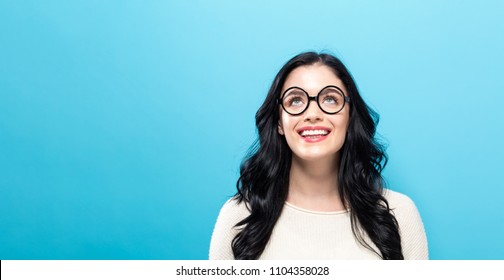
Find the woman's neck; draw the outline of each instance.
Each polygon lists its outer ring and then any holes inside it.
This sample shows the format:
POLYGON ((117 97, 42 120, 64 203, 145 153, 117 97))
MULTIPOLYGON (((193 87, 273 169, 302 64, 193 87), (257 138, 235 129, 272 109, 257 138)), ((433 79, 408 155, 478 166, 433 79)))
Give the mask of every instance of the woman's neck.
POLYGON ((338 173, 339 167, 338 165, 339 159, 333 157, 326 159, 322 159, 315 161, 306 161, 296 157, 293 155, 289 179, 289 189, 287 202, 302 208, 317 211, 327 211, 327 212, 344 210, 345 208, 340 198, 338 190, 338 173))

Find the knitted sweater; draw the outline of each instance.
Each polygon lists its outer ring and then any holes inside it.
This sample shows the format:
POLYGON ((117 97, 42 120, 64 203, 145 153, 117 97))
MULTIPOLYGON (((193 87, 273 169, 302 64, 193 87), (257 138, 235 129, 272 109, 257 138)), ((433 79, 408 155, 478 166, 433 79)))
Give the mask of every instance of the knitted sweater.
MULTIPOLYGON (((271 259, 381 259, 378 255, 361 245, 354 236, 352 231, 349 211, 327 212, 320 212, 303 209, 286 202, 280 217, 275 225, 268 243, 260 258, 264 260, 271 259)), ((398 222, 403 254, 405 259, 428 259, 428 249, 426 236, 421 218, 415 205, 411 199, 405 195, 389 190, 384 190, 384 195, 388 202, 393 214, 398 222)), ((231 244, 233 239, 240 230, 233 227, 250 214, 244 203, 237 204, 236 200, 230 199, 224 204, 217 219, 211 241, 209 259, 234 259, 231 244)), ((368 244, 378 252, 380 252, 365 233, 364 238, 368 244)))

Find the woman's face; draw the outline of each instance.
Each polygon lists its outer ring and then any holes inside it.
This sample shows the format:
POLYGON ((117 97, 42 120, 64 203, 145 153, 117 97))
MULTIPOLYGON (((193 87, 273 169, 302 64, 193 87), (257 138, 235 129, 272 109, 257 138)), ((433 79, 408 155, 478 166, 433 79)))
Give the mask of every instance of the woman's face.
MULTIPOLYGON (((349 120, 349 113, 350 107, 347 103, 342 110, 335 114, 327 114, 322 111, 315 101, 310 101, 307 109, 302 114, 294 116, 289 114, 280 106, 280 122, 278 128, 279 133, 285 136, 287 142, 295 157, 308 161, 337 156, 344 143, 349 120)), ((340 79, 336 76, 331 68, 322 64, 313 64, 315 65, 301 66, 293 70, 287 77, 282 89, 282 93, 292 87, 298 87, 304 90, 311 97, 316 96, 325 87, 331 85, 336 86, 342 90, 345 96, 348 96, 345 87, 340 79)))

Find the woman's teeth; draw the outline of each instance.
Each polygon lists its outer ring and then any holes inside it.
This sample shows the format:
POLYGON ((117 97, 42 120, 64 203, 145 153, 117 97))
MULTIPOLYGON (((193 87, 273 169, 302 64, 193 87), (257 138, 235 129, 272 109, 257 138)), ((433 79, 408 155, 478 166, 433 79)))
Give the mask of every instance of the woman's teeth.
POLYGON ((300 135, 304 137, 305 136, 320 136, 318 135, 324 136, 328 134, 329 132, 326 130, 303 130, 300 135))

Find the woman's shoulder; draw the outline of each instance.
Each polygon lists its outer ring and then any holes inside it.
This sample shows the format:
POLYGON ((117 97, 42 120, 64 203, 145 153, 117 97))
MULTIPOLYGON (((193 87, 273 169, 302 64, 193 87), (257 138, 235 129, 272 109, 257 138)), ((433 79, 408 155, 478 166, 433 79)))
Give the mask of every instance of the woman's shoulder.
POLYGON ((219 215, 219 219, 232 220, 240 219, 240 220, 244 218, 250 214, 250 212, 245 201, 241 201, 236 197, 235 196, 230 198, 225 202, 221 208, 219 215))
POLYGON ((413 200, 408 196, 402 193, 388 189, 385 189, 383 195, 388 203, 390 209, 392 213, 398 220, 399 223, 406 224, 418 220, 420 220, 420 216, 417 208, 413 200))
POLYGON ((245 201, 241 201, 235 196, 228 199, 223 205, 220 210, 217 220, 216 227, 224 228, 225 232, 230 230, 233 231, 237 230, 236 224, 238 223, 250 215, 249 209, 245 201))
POLYGON ((402 193, 388 189, 384 189, 383 191, 383 195, 389 204, 390 209, 398 208, 402 208, 406 207, 408 208, 415 207, 415 204, 412 199, 408 196, 402 193))
POLYGON ((221 208, 213 232, 211 240, 209 256, 210 259, 232 259, 234 258, 231 246, 232 241, 240 229, 235 225, 248 216, 250 213, 245 202, 243 201, 239 201, 236 197, 232 197, 225 202, 221 208))
POLYGON ((426 235, 423 223, 418 210, 412 199, 406 195, 398 192, 387 189, 383 194, 389 205, 391 212, 395 217, 398 223, 400 233, 403 252, 405 259, 428 259, 428 248, 426 235))

